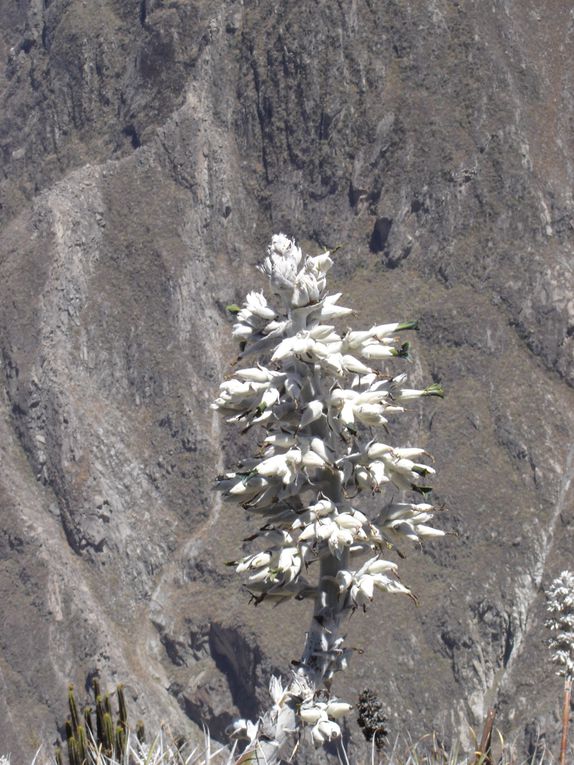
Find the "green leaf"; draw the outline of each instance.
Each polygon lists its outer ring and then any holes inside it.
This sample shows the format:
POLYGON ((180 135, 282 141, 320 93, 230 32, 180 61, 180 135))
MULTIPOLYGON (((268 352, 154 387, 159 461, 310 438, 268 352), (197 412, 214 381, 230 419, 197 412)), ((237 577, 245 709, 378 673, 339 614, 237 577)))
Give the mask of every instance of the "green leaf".
POLYGON ((424 389, 424 395, 432 396, 436 396, 444 399, 444 390, 441 384, 437 383, 433 383, 424 389))
POLYGON ((411 321, 400 323, 398 327, 397 326, 397 331, 408 330, 417 330, 419 329, 418 324, 418 320, 413 320, 415 321, 411 321))
POLYGON ((408 360, 412 359, 411 358, 410 353, 410 342, 405 342, 399 348, 395 350, 395 356, 400 358, 404 358, 408 360))
POLYGON ((422 495, 427 495, 431 493, 432 491, 432 487, 422 486, 418 486, 415 484, 411 484, 411 489, 416 492, 422 495))
POLYGON ((231 304, 226 306, 226 310, 233 314, 237 314, 241 311, 241 307, 236 304, 231 304))

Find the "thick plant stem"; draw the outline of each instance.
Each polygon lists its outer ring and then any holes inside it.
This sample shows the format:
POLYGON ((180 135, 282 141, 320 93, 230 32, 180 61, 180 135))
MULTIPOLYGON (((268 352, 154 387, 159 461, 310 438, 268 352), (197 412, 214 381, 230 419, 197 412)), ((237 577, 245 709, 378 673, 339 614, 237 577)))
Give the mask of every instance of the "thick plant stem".
POLYGON ((568 739, 570 708, 572 685, 572 676, 565 677, 562 716, 562 735, 559 761, 560 765, 566 765, 566 758, 568 739))
POLYGON ((348 566, 348 552, 344 552, 340 559, 330 555, 322 559, 320 566, 320 584, 311 625, 308 633, 302 661, 308 682, 316 689, 320 687, 328 673, 331 665, 336 656, 334 652, 339 634, 340 624, 344 613, 335 579, 338 572, 348 566))
MULTIPOLYGON (((330 555, 321 560, 320 579, 311 626, 308 632, 302 659, 297 670, 297 675, 305 680, 309 687, 314 691, 320 688, 329 672, 332 663, 337 657, 336 642, 339 635, 341 622, 347 608, 346 603, 341 603, 337 585, 334 580, 338 571, 348 566, 348 551, 340 559, 330 555)), ((286 750, 291 738, 291 733, 298 729, 297 712, 292 704, 285 704, 279 714, 270 740, 259 739, 254 750, 240 759, 240 763, 253 763, 253 765, 277 765, 290 755, 286 750)))
MULTIPOLYGON (((339 571, 348 568, 349 553, 346 549, 341 556, 327 555, 321 559, 318 588, 312 620, 307 636, 302 662, 302 671, 313 688, 318 689, 324 681, 335 656, 334 651, 339 633, 340 623, 346 609, 346 604, 341 601, 336 577, 339 571)), ((334 502, 339 502, 342 497, 339 474, 330 474, 323 487, 324 494, 334 502)))
MULTIPOLYGON (((312 691, 318 690, 328 676, 333 662, 337 657, 337 640, 339 636, 341 622, 348 609, 347 600, 340 597, 336 578, 338 571, 348 568, 349 552, 345 551, 339 559, 333 555, 328 555, 321 559, 318 588, 315 600, 314 610, 302 657, 296 673, 298 677, 303 678, 312 691)), ((291 738, 291 733, 299 728, 296 710, 292 704, 285 704, 279 714, 270 741, 260 738, 252 752, 244 754, 239 762, 257 765, 279 765, 289 754, 286 750, 291 738)), ((335 501, 339 501, 341 494, 339 477, 332 474, 325 483, 323 490, 326 496, 335 501)))

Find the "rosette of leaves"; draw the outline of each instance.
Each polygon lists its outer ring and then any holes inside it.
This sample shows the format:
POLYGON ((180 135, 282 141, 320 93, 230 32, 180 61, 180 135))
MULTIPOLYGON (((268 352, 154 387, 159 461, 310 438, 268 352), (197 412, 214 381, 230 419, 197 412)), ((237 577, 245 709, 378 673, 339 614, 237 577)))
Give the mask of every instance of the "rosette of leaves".
POLYGON ((256 549, 231 564, 246 578, 246 586, 255 604, 292 598, 313 601, 313 615, 304 651, 290 683, 273 687, 274 707, 258 727, 251 727, 249 749, 260 752, 264 761, 276 762, 289 731, 309 728, 317 745, 341 736, 337 719, 351 706, 328 695, 333 673, 346 667, 349 654, 340 633, 342 619, 354 609, 367 609, 377 591, 413 595, 397 578, 397 564, 385 558, 386 552, 404 540, 419 543, 425 538, 444 535, 430 524, 436 508, 427 500, 433 475, 432 458, 423 447, 387 443, 386 424, 405 413, 413 400, 444 394, 437 383, 422 389, 408 388, 402 364, 410 358, 410 346, 402 334, 416 329, 416 321, 379 323, 358 331, 344 326, 354 311, 340 304, 341 293, 327 292, 327 274, 333 263, 329 252, 305 257, 297 244, 281 234, 273 237, 260 270, 268 277, 273 295, 269 302, 262 292, 250 291, 242 306, 228 307, 236 315, 232 334, 240 343, 239 362, 230 377, 222 383, 213 407, 244 431, 257 427, 261 432, 259 453, 218 478, 217 486, 225 502, 237 503, 254 519, 257 529, 250 539, 256 549), (371 517, 359 505, 363 495, 380 494, 380 510, 371 517), (308 572, 318 570, 314 580, 308 572))

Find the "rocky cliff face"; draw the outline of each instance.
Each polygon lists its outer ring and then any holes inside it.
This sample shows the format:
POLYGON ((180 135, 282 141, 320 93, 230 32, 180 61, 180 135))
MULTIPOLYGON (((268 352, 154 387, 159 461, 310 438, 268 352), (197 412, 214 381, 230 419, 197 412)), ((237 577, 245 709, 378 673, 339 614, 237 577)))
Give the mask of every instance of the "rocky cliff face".
MULTIPOLYGON (((313 252, 341 243, 334 276, 363 323, 421 318, 412 381, 441 380, 449 393, 443 403, 414 409, 407 438, 429 447, 438 460, 437 498, 450 509, 440 520, 454 535, 407 557, 402 575, 420 596, 420 607, 389 596, 349 625, 349 643, 363 650, 341 683, 347 699, 372 686, 388 706, 392 733, 467 735, 494 702, 500 708, 499 725, 525 751, 542 734, 556 741, 559 689, 544 647, 542 586, 571 562, 573 528, 574 164, 574 13, 561 0, 378 0, 267 3, 260 0, 0 0, 0 214, 0 456, 0 749, 24 760, 64 722, 65 686, 99 672, 105 682, 126 682, 135 714, 190 736, 203 719, 218 737, 233 716, 257 714, 271 670, 285 671, 302 644, 307 616, 301 603, 273 612, 252 606, 223 562, 237 556, 244 520, 221 508, 211 490, 212 477, 246 448, 207 409, 234 353, 224 308, 260 280, 253 269, 272 233, 282 230, 313 252)), ((360 733, 351 725, 352 751, 361 752, 360 733)))

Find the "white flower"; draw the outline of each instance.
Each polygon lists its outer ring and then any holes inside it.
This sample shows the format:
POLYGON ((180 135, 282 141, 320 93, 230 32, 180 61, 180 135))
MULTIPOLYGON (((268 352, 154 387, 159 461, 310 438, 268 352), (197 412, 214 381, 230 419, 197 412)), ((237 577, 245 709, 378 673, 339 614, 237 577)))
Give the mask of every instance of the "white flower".
POLYGON ((225 732, 230 738, 237 739, 247 739, 250 744, 256 740, 259 732, 259 720, 255 723, 245 719, 237 719, 226 728, 225 732))
POLYGON ((295 358, 312 363, 320 363, 324 365, 332 364, 332 359, 340 356, 339 352, 341 341, 339 335, 333 331, 327 332, 322 328, 313 336, 313 330, 301 330, 297 334, 286 337, 278 344, 271 357, 272 362, 280 362, 295 358))
POLYGON ((263 294, 258 292, 252 291, 247 295, 242 308, 238 311, 236 323, 234 324, 232 335, 236 340, 246 340, 252 337, 256 333, 262 332, 277 315, 275 311, 269 307, 263 294))
POLYGON ((396 594, 394 593, 411 595, 411 591, 399 582, 383 574, 366 574, 359 577, 356 582, 351 588, 351 598, 357 606, 366 606, 368 602, 372 600, 373 596, 373 587, 389 593, 396 594))
POLYGON ((290 696, 288 689, 288 687, 284 687, 279 677, 272 675, 269 684, 269 691, 275 707, 279 708, 283 706, 290 696))
POLYGON ((368 359, 378 360, 383 359, 390 358, 397 355, 396 349, 392 347, 378 343, 374 344, 370 344, 363 347, 360 351, 361 355, 368 359))
MULTIPOLYGON (((334 510, 330 510, 328 514, 308 513, 307 517, 309 521, 299 536, 299 541, 317 545, 326 541, 331 554, 340 559, 344 550, 357 543, 361 543, 369 538, 363 528, 368 522, 367 517, 357 511, 338 513, 334 510)), ((296 526, 300 525, 296 521, 296 526)))
POLYGON ((437 537, 444 536, 446 532, 427 525, 432 518, 435 509, 432 505, 425 503, 414 504, 410 503, 394 503, 386 506, 379 516, 375 521, 385 535, 391 532, 391 540, 393 534, 399 536, 401 535, 414 542, 419 542, 424 537, 437 537))
POLYGON ((341 318, 349 315, 353 313, 352 309, 336 305, 342 293, 337 293, 332 295, 328 295, 323 299, 319 314, 319 318, 322 320, 327 320, 341 318))
POLYGON ((351 704, 341 701, 337 699, 331 699, 327 704, 326 709, 328 716, 333 719, 337 719, 348 713, 352 708, 351 704))
POLYGON ((341 570, 337 573, 336 580, 339 586, 339 592, 343 594, 349 592, 352 604, 357 607, 365 607, 372 601, 375 588, 391 593, 406 594, 412 596, 411 591, 395 579, 391 579, 386 572, 396 573, 398 567, 395 563, 381 559, 376 556, 367 561, 358 571, 341 570))
POLYGON ((320 418, 323 414, 323 410, 324 406, 322 400, 314 400, 309 402, 303 411, 299 426, 301 429, 306 427, 313 422, 320 418))
POLYGON ((355 537, 351 530, 335 526, 328 538, 328 546, 331 554, 337 558, 341 558, 343 551, 354 543, 355 537))
POLYGON ((317 275, 324 275, 329 271, 333 264, 329 251, 319 255, 307 258, 306 264, 308 269, 317 275))
POLYGON ((242 559, 236 567, 236 572, 241 573, 251 568, 254 569, 267 566, 271 560, 271 554, 268 552, 259 552, 242 559))
POLYGON ((299 715, 304 722, 308 724, 315 724, 321 719, 327 719, 326 704, 314 702, 307 702, 302 704, 299 711, 299 715))
POLYGON ((341 730, 339 726, 336 722, 321 718, 311 730, 313 741, 315 746, 319 746, 329 741, 335 740, 341 736, 341 730))
POLYGON ((386 382, 378 381, 373 383, 364 391, 359 391, 351 389, 334 388, 331 392, 329 400, 332 418, 336 418, 346 429, 354 428, 356 422, 369 427, 387 424, 385 414, 392 411, 402 411, 402 408, 393 407, 390 402, 390 385, 386 382))
POLYGON ((247 500, 252 498, 269 487, 269 482, 263 477, 252 473, 247 474, 227 473, 217 479, 217 488, 223 492, 224 498, 234 499, 243 503, 247 500))
POLYGON ((295 478, 298 466, 302 463, 302 457, 301 450, 297 448, 292 448, 284 454, 280 454, 269 457, 258 464, 255 469, 258 476, 273 477, 281 478, 284 484, 290 484, 295 478))
POLYGON ((552 634, 549 645, 553 652, 552 660, 558 667, 557 674, 570 679, 574 679, 574 574, 566 569, 551 584, 547 591, 547 606, 550 616, 546 623, 552 634))
POLYGON ((305 268, 296 277, 292 300, 293 305, 298 306, 305 306, 311 303, 317 303, 321 296, 321 289, 318 281, 314 274, 308 273, 305 268))
MULTIPOLYGON (((276 318, 276 312, 268 306, 267 301, 263 294, 259 292, 252 291, 247 294, 245 302, 245 310, 254 316, 269 321, 276 318)), ((241 317, 241 311, 239 315, 241 317)))
POLYGON ((306 533, 311 539, 314 535, 312 528, 312 524, 322 518, 325 518, 335 513, 337 509, 336 504, 327 498, 323 498, 310 506, 293 521, 291 528, 294 530, 303 527, 308 529, 310 525, 312 529, 306 533))
POLYGON ((426 396, 433 396, 444 397, 444 392, 442 386, 439 384, 433 384, 422 390, 406 389, 402 389, 396 393, 395 398, 401 401, 405 401, 426 396))
POLYGON ((238 369, 235 373, 235 377, 248 382, 263 383, 270 382, 274 375, 274 373, 264 367, 259 366, 252 368, 238 369))
POLYGON ((297 442, 296 436, 294 434, 282 433, 277 434, 273 434, 269 435, 264 439, 263 443, 268 444, 276 448, 283 448, 287 449, 293 447, 297 442))
POLYGON ((269 277, 273 287, 279 291, 289 291, 293 288, 302 256, 300 248, 296 246, 294 242, 282 234, 272 236, 272 241, 267 251, 267 255, 260 269, 269 277))
POLYGON ((342 364, 347 372, 362 374, 367 374, 371 372, 371 369, 353 356, 349 354, 342 354, 341 357, 342 364))
POLYGON ((307 468, 316 469, 325 468, 326 464, 325 459, 313 450, 309 449, 304 454, 302 459, 302 463, 303 467, 307 468))
POLYGON ((312 725, 311 731, 312 739, 316 746, 320 746, 326 742, 340 737, 341 733, 340 726, 333 720, 339 718, 350 711, 351 705, 334 698, 326 702, 321 702, 310 699, 301 704, 299 711, 299 715, 302 722, 308 725, 312 725))

